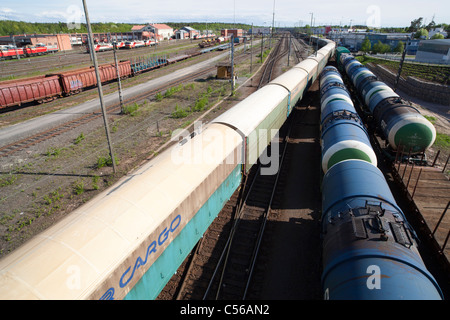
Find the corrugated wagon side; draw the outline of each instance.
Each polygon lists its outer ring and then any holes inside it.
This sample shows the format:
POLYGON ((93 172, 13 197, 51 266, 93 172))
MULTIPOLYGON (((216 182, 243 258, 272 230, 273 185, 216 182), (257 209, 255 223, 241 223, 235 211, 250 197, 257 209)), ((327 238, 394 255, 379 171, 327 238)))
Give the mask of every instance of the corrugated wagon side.
POLYGON ((48 76, 39 76, 20 80, 0 81, 0 108, 3 108, 13 106, 19 106, 24 103, 35 101, 42 102, 54 99, 56 97, 62 95, 62 89, 60 84, 58 75, 52 75, 48 76))
MULTIPOLYGON (((99 70, 101 77, 101 79, 102 83, 114 80, 118 79, 117 78, 117 73, 115 64, 105 64, 99 66, 99 70)), ((121 78, 131 76, 132 72, 130 63, 129 59, 125 61, 121 61, 118 63, 119 73, 121 78)))
POLYGON ((97 84, 94 68, 90 67, 90 68, 79 69, 77 70, 65 72, 58 74, 60 76, 62 89, 63 88, 64 95, 68 95, 80 92, 82 89, 93 86, 97 84))
MULTIPOLYGON (((81 69, 65 72, 58 74, 61 78, 61 83, 63 90, 66 95, 77 93, 88 87, 97 86, 97 81, 94 67, 89 67, 81 69)), ((100 78, 101 82, 103 83, 117 79, 117 74, 115 64, 104 64, 99 66, 99 70, 100 78)), ((132 74, 130 63, 130 61, 120 61, 118 64, 121 78, 129 76, 132 74)))

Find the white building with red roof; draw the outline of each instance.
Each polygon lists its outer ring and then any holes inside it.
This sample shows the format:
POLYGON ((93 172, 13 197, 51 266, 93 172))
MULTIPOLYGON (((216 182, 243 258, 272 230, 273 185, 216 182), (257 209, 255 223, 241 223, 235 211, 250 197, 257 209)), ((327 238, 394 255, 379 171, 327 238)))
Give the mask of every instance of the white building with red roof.
POLYGON ((174 33, 173 28, 165 24, 148 24, 146 25, 136 25, 132 27, 131 31, 136 32, 140 32, 144 33, 145 32, 154 33, 156 37, 160 40, 165 39, 170 39, 173 35, 174 33))

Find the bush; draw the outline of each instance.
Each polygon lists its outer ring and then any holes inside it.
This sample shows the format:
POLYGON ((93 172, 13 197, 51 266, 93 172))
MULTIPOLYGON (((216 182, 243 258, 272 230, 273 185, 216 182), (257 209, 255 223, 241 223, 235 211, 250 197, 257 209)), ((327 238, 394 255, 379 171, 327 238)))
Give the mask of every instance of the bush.
POLYGON ((371 43, 367 36, 363 42, 361 47, 361 51, 365 52, 369 52, 371 49, 371 43))
POLYGON ((208 104, 209 102, 209 100, 207 96, 205 96, 196 101, 194 108, 193 106, 193 111, 203 111, 208 104))
MULTIPOLYGON (((112 166, 112 160, 110 156, 106 157, 102 157, 102 156, 97 159, 97 161, 96 168, 99 169, 106 166, 112 166)), ((116 163, 117 165, 118 161, 116 154, 114 157, 116 163)))
POLYGON ((183 118, 187 116, 188 115, 188 111, 184 109, 179 107, 176 103, 175 110, 171 115, 171 116, 169 117, 178 119, 179 118, 183 118))
POLYGON ((73 189, 74 194, 79 195, 83 193, 84 193, 85 189, 84 191, 84 183, 83 181, 79 181, 74 184, 73 189))
POLYGON ((134 104, 125 106, 123 109, 123 113, 129 115, 134 116, 139 107, 139 105, 135 102, 134 104))
POLYGON ((83 133, 82 133, 75 139, 74 144, 78 144, 85 139, 85 137, 83 133))
POLYGON ((386 53, 391 51, 391 47, 387 44, 384 44, 380 42, 382 41, 378 41, 377 43, 373 45, 372 51, 375 53, 386 53))
POLYGON ((173 94, 183 89, 182 85, 178 85, 180 86, 170 88, 165 92, 164 97, 167 98, 171 97, 173 94))

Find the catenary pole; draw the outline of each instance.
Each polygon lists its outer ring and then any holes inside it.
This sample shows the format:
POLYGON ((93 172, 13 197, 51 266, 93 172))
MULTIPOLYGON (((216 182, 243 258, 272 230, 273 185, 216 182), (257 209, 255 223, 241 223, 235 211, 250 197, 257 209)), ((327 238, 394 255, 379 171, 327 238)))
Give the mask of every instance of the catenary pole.
POLYGON ((84 8, 87 26, 89 37, 89 44, 92 55, 95 71, 99 96, 100 104, 102 111, 105 129, 113 168, 114 173, 116 173, 116 167, 110 135, 107 117, 106 111, 104 105, 103 99, 103 95, 101 81, 99 73, 97 59, 94 47, 92 32, 88 11, 86 3, 86 0, 82 0, 84 8))
POLYGON ((119 69, 117 55, 116 51, 117 49, 117 42, 114 42, 113 45, 114 57, 116 70, 118 82, 119 99, 120 103, 121 110, 122 114, 124 112, 123 107, 123 99, 121 83, 120 71, 119 69))

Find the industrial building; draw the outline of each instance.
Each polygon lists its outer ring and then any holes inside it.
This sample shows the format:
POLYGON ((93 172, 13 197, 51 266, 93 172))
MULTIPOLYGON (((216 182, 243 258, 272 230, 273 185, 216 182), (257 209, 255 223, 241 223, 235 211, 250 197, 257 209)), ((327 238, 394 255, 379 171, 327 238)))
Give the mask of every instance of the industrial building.
POLYGON ((228 37, 232 35, 234 35, 235 39, 237 37, 242 37, 243 35, 243 30, 241 29, 222 29, 221 32, 221 36, 224 37, 228 37))
POLYGON ((266 27, 262 28, 258 27, 254 27, 253 29, 250 29, 248 33, 250 34, 259 35, 261 34, 266 35, 271 34, 272 27, 266 27))
POLYGON ((193 39, 199 36, 200 34, 200 32, 199 31, 192 28, 193 27, 186 26, 181 28, 180 29, 175 31, 175 38, 178 39, 193 39))
POLYGON ((42 44, 51 48, 56 48, 60 51, 72 50, 71 38, 69 34, 30 34, 26 35, 0 36, 0 45, 14 45, 18 47, 33 46, 37 44, 42 44))
POLYGON ((332 31, 328 33, 328 38, 332 40, 337 42, 338 44, 346 47, 353 51, 357 51, 361 49, 362 44, 365 38, 367 37, 371 43, 372 48, 379 41, 384 44, 388 44, 393 50, 401 40, 406 45, 407 55, 412 55, 416 54, 417 49, 420 39, 410 39, 411 34, 407 33, 385 33, 363 32, 348 32, 332 31))
POLYGON ((450 39, 437 39, 433 40, 423 40, 419 43, 417 52, 416 56, 416 60, 432 63, 443 63, 450 64, 450 39))
POLYGON ((174 29, 169 26, 165 24, 148 24, 146 25, 136 25, 132 27, 131 31, 134 33, 138 35, 138 39, 150 38, 153 37, 158 40, 170 39, 174 34, 174 29))

